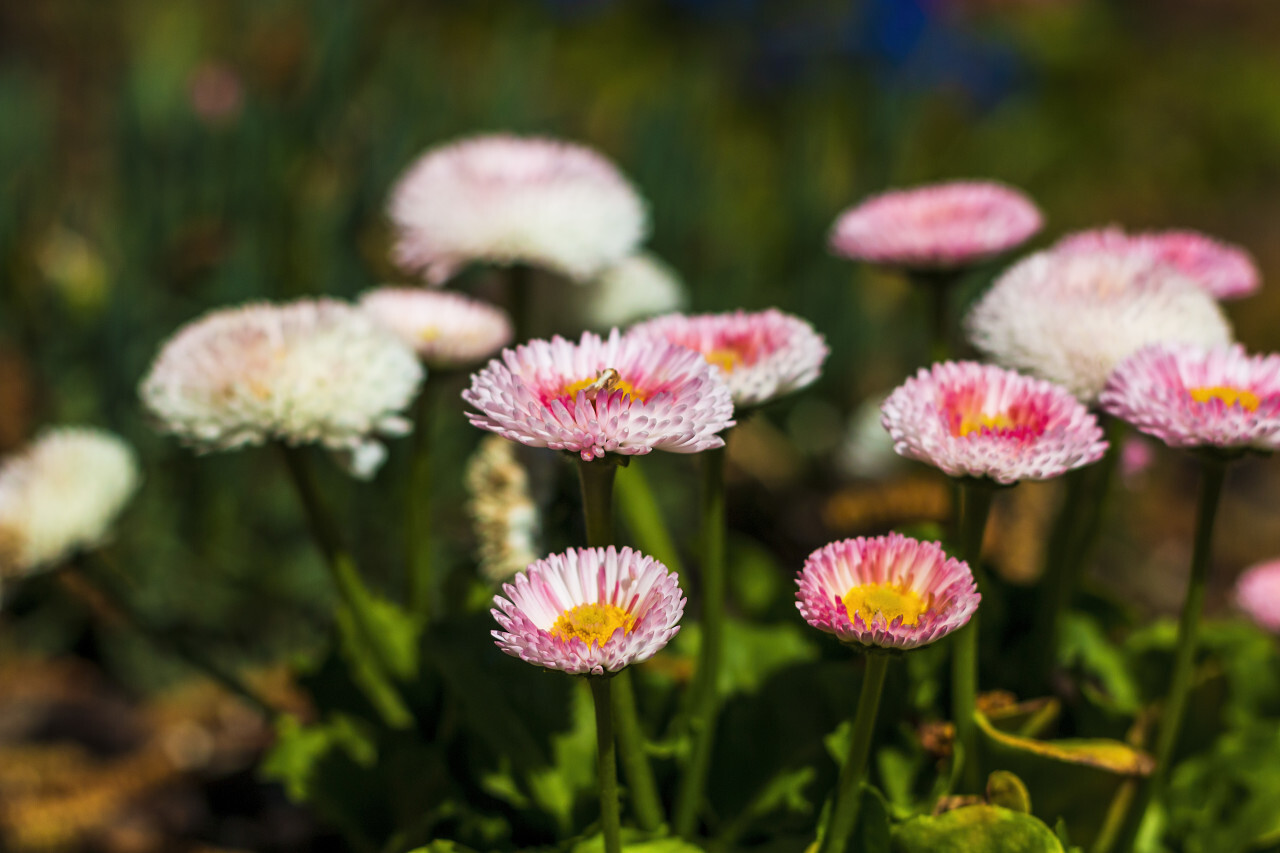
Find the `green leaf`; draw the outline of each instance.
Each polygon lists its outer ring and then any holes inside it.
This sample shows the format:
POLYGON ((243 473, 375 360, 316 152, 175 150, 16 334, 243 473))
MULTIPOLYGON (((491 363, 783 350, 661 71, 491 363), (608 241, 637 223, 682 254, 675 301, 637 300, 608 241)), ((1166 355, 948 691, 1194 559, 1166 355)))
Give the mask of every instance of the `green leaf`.
POLYGON ((1006 770, 1016 774, 1024 783, 1029 793, 1034 814, 1045 820, 1067 819, 1075 841, 1087 847, 1092 844, 1110 804, 1121 784, 1130 779, 1149 775, 1155 764, 1151 757, 1118 741, 1098 739, 1037 740, 998 731, 982 712, 975 712, 975 721, 979 727, 979 763, 984 770, 1006 770))
POLYGON ((1102 691, 1118 711, 1131 714, 1138 710, 1141 703, 1138 687, 1129 667, 1129 662, 1121 648, 1111 642, 1096 621, 1082 614, 1068 613, 1064 619, 1061 655, 1064 663, 1078 667, 1088 676, 1095 680, 1102 691))
MULTIPOLYGON (((703 848, 695 846, 679 838, 669 837, 648 840, 628 841, 626 837, 628 833, 624 830, 622 849, 631 853, 704 853, 703 848)), ((603 835, 596 835, 579 843, 572 848, 571 853, 603 853, 604 849, 603 835)))
POLYGON ((553 817, 562 835, 570 835, 573 829, 573 807, 579 798, 589 795, 596 790, 596 742, 594 708, 588 685, 583 679, 575 679, 571 710, 572 724, 569 730, 553 735, 551 739, 552 765, 531 770, 526 779, 531 798, 542 809, 553 817))
POLYGON ((263 760, 261 770, 266 778, 281 782, 290 798, 298 802, 308 802, 315 788, 315 774, 318 764, 335 751, 340 751, 362 767, 369 767, 377 760, 377 753, 372 734, 363 722, 343 714, 333 714, 324 723, 305 726, 294 716, 284 716, 277 722, 275 743, 263 760))
POLYGON ((990 805, 975 805, 952 810, 937 816, 917 817, 894 828, 892 835, 892 850, 896 853, 1065 853, 1063 846, 1051 829, 1038 819, 1029 815, 990 805))
POLYGON ((445 840, 437 840, 426 846, 415 849, 409 853, 476 853, 471 848, 465 847, 453 841, 445 840))
POLYGON ((847 846, 847 850, 861 853, 889 853, 891 837, 889 815, 886 803, 880 792, 870 785, 864 785, 861 792, 861 801, 856 826, 847 846))

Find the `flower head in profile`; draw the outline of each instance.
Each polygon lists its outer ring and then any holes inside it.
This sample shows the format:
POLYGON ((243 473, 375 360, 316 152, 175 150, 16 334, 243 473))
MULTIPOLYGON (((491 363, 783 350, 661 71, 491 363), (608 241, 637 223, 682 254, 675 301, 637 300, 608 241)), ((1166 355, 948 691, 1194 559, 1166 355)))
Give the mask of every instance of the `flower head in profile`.
POLYGON ((1021 192, 994 182, 959 181, 888 192, 872 197, 843 213, 836 221, 828 241, 834 254, 875 264, 913 269, 949 269, 973 265, 1020 245, 1042 228, 1043 220, 1038 208, 1021 192))
POLYGON ((1233 596, 1236 606, 1258 625, 1264 629, 1273 633, 1280 633, 1280 560, 1272 560, 1251 567, 1241 574, 1235 584, 1233 596))
POLYGON ((424 373, 414 353, 369 315, 346 303, 323 299, 277 305, 263 304, 214 311, 184 326, 164 345, 141 385, 140 396, 163 430, 174 434, 201 451, 233 448, 278 440, 290 445, 318 443, 342 455, 357 476, 371 476, 386 454, 374 435, 402 435, 411 427, 400 413, 414 397, 424 373))
POLYGON ((388 210, 397 234, 394 252, 398 263, 408 269, 424 270, 429 283, 441 284, 469 262, 480 261, 502 265, 520 263, 544 268, 583 281, 632 252, 648 232, 646 207, 632 186, 605 157, 586 147, 550 139, 495 135, 469 138, 429 150, 407 169, 393 190, 388 210))
POLYGON ((536 561, 502 588, 505 596, 495 596, 492 613, 503 630, 492 632, 499 647, 508 654, 537 665, 574 674, 597 675, 617 672, 629 665, 645 661, 661 649, 676 635, 686 601, 678 585, 677 576, 656 560, 625 547, 619 550, 612 547, 574 549, 536 561))
POLYGON ((134 452, 121 438, 103 430, 75 427, 48 430, 27 447, 0 463, 0 577, 22 575, 55 565, 77 551, 92 548, 102 543, 108 536, 114 521, 140 485, 140 473, 134 452))
POLYGON ((804 319, 773 309, 758 312, 737 311, 728 313, 695 315, 669 314, 634 326, 628 334, 656 338, 698 352, 721 372, 737 406, 757 405, 808 385, 817 379, 828 352, 823 338, 804 319))
POLYGON ((1206 349, 1188 345, 1155 345, 1139 351, 1116 368, 1099 400, 1104 409, 1173 447, 1251 448, 1263 451, 1280 450, 1280 355, 1250 356, 1239 346, 1223 346, 1206 349))
POLYGON ((1181 230, 1127 234, 1119 228, 1112 227, 1086 231, 1067 236, 1056 245, 1057 249, 1089 252, 1100 249, 1132 253, 1170 265, 1219 300, 1239 299, 1255 292, 1261 287, 1261 277, 1255 262, 1244 249, 1218 241, 1197 231, 1181 230))
POLYGON ((898 454, 934 465, 951 476, 989 478, 1003 484, 1052 478, 1100 459, 1108 447, 1094 416, 1064 388, 992 365, 969 362, 943 362, 921 371, 896 389, 882 405, 883 421, 898 454))
POLYGON ((477 547, 477 561, 480 574, 491 581, 501 581, 510 577, 536 559, 541 520, 537 504, 532 497, 528 472, 518 458, 515 445, 496 434, 485 437, 467 463, 464 482, 467 493, 467 511, 472 521, 477 547))
POLYGON ((407 345, 413 348, 423 362, 430 368, 452 368, 488 359, 512 341, 513 329, 508 314, 497 306, 448 291, 385 287, 366 292, 360 299, 360 307, 390 329, 407 345))
POLYGON ((976 610, 981 599, 968 564, 946 556, 938 543, 926 543, 894 533, 882 537, 847 539, 829 544, 810 555, 798 577, 797 608, 810 625, 838 637, 842 642, 880 648, 910 649, 929 644, 966 625, 976 610))
POLYGON ((1101 249, 1094 251, 1052 250, 1035 254, 1011 267, 974 306, 964 322, 971 342, 997 363, 1063 385, 1085 403, 1094 402, 1113 370, 1125 358, 1148 343, 1179 342, 1209 345, 1230 343, 1232 331, 1219 305, 1201 287, 1169 266, 1141 255, 1101 249))
POLYGON ((478 411, 468 414, 471 424, 524 444, 576 452, 586 461, 609 454, 642 455, 655 449, 688 454, 724 445, 718 433, 732 425, 733 406, 729 390, 713 367, 695 352, 658 340, 619 333, 616 329, 606 338, 585 332, 577 344, 556 336, 551 341, 535 340, 508 350, 475 375, 462 397, 478 411))

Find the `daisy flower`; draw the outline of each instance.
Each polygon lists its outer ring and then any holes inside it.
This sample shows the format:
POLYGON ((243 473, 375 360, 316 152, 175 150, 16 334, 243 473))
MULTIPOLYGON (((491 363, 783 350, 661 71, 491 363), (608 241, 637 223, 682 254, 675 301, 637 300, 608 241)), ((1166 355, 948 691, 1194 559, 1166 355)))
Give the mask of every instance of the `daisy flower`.
POLYGON ((1181 342, 1211 346, 1231 342, 1232 331, 1217 302, 1195 283, 1167 265, 1138 254, 1101 249, 1096 251, 1052 250, 1034 254, 1011 267, 974 306, 964 322, 970 339, 978 349, 1001 365, 1061 384, 1086 403, 1092 403, 1119 362, 1148 343, 1181 342))
POLYGON ((1043 219, 1038 209, 1023 193, 995 182, 958 181, 889 192, 869 198, 839 216, 828 240, 834 254, 871 263, 913 269, 950 269, 972 265, 1022 244, 1042 227, 1043 219))
POLYGON ((1089 252, 1100 249, 1134 253, 1168 264, 1198 284, 1216 299, 1223 300, 1242 298, 1256 292, 1261 286, 1260 274, 1251 256, 1239 247, 1220 242, 1201 233, 1189 230, 1173 230, 1129 235, 1119 228, 1111 227, 1081 232, 1067 236, 1056 245, 1058 249, 1089 252))
POLYGON ((478 411, 467 414, 471 424, 527 445, 572 451, 588 461, 608 454, 641 455, 656 449, 689 454, 724 445, 719 433, 734 423, 730 391, 710 364, 695 352, 657 340, 630 335, 622 337, 616 329, 605 339, 587 331, 576 344, 557 336, 550 341, 535 340, 508 350, 471 378, 471 385, 462 398, 478 411))
POLYGON ((513 335, 512 324, 506 312, 496 306, 452 292, 406 288, 385 287, 366 292, 360 299, 359 306, 392 331, 407 345, 414 349, 421 360, 430 368, 454 368, 489 358, 511 342, 513 335))
POLYGON ((1237 607, 1259 626, 1272 633, 1280 633, 1280 560, 1274 560, 1250 567, 1236 581, 1233 596, 1237 607))
POLYGON ((1140 350, 1117 368, 1099 399, 1103 409, 1174 447, 1252 448, 1263 451, 1280 450, 1280 355, 1250 356, 1238 345, 1205 349, 1188 345, 1157 345, 1140 350))
POLYGON ((1100 459, 1108 447, 1094 416, 1064 388, 992 365, 969 362, 943 362, 921 371, 896 389, 882 405, 883 421, 899 454, 931 464, 953 477, 986 477, 1003 484, 1052 478, 1100 459))
POLYGON ((636 325, 628 334, 659 339, 698 352, 721 373, 737 406, 757 405, 808 385, 817 379, 828 352, 823 338, 804 320, 774 309, 749 313, 741 310, 729 313, 694 315, 671 314, 636 325))
POLYGON ((48 430, 28 446, 0 464, 0 576, 22 575, 59 564, 75 552, 100 545, 108 536, 113 523, 137 489, 141 478, 134 450, 114 434, 94 428, 63 428, 48 430))
POLYGON ((201 452, 278 441, 291 445, 318 443, 341 454, 357 476, 370 477, 386 455, 374 434, 403 435, 412 425, 400 414, 416 394, 424 373, 414 353, 368 314, 344 303, 320 298, 279 305, 263 304, 214 311, 184 326, 164 345, 140 387, 141 399, 164 431, 174 434, 201 452))
POLYGON ((966 625, 975 612, 981 597, 967 563, 947 557, 938 543, 925 543, 894 533, 881 537, 848 539, 827 545, 811 554, 798 576, 797 608, 811 626, 837 636, 842 642, 880 648, 910 649, 929 644, 966 625))
POLYGON ((550 139, 497 135, 469 138, 429 150, 407 169, 392 191, 389 213, 397 234, 393 255, 407 269, 424 270, 429 283, 441 284, 470 262, 481 261, 502 265, 520 263, 542 267, 581 282, 631 253, 647 234, 647 209, 633 187, 604 156, 586 147, 550 139))
POLYGON ((492 613, 503 630, 491 632, 505 653, 537 665, 574 674, 603 675, 649 659, 676 635, 686 601, 678 585, 677 576, 660 563, 629 548, 577 548, 534 562, 502 588, 505 596, 495 596, 492 613))

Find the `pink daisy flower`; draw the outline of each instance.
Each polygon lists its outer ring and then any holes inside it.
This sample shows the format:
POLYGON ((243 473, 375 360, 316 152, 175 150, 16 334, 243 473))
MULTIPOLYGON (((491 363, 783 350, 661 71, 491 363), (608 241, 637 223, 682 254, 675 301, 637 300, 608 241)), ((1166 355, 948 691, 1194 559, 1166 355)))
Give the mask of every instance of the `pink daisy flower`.
POLYGON ((1251 448, 1264 451, 1280 450, 1280 355, 1250 356, 1238 344, 1207 349, 1188 345, 1158 345, 1145 348, 1122 363, 1111 377, 1099 400, 1106 411, 1175 447, 1251 448))
POLYGON ((360 298, 360 307, 389 329, 414 350, 426 365, 436 368, 452 368, 489 358, 511 342, 513 330, 508 314, 496 306, 452 292, 406 288, 386 287, 367 292, 360 298))
POLYGON ((1142 347, 1152 343, 1179 342, 1213 345, 1230 343, 1232 330, 1218 303, 1197 284, 1168 265, 1134 253, 1104 249, 1092 251, 1058 249, 1035 253, 1010 267, 975 304, 964 321, 968 336, 977 348, 997 363, 1062 385, 1086 403, 1094 402, 1117 364, 1142 347))
POLYGON ((1003 484, 1052 478, 1100 459, 1108 447, 1095 417, 1064 388, 992 365, 969 362, 943 362, 921 371, 896 389, 882 405, 883 421, 899 454, 931 464, 953 477, 986 477, 1003 484))
POLYGON ((506 597, 495 595, 492 613, 503 630, 492 632, 499 647, 508 654, 537 665, 574 674, 603 675, 649 659, 676 635, 686 601, 677 583, 678 577, 662 564, 627 547, 618 550, 609 547, 573 549, 535 562, 502 587, 506 597))
POLYGON ((1041 228, 1043 220, 1038 208, 1021 192, 993 182, 960 181, 889 192, 868 199, 843 213, 835 223, 828 242, 833 252, 847 258, 885 265, 919 269, 945 269, 969 266, 1020 245, 1041 228))
POLYGON ((522 263, 545 268, 581 282, 633 252, 648 231, 646 207, 632 186, 607 159, 590 148, 550 139, 495 135, 466 139, 428 150, 403 174, 392 193, 388 211, 398 233, 393 255, 407 269, 424 270, 430 284, 441 284, 469 262, 482 261, 498 264, 522 263))
POLYGON ((946 556, 938 543, 925 543, 894 533, 882 537, 849 539, 828 544, 810 555, 798 576, 797 606, 803 618, 814 627, 837 636, 843 642, 883 648, 910 649, 929 644, 966 625, 976 610, 981 598, 967 563, 946 556))
POLYGON ((1250 567, 1237 579, 1234 590, 1234 599, 1237 607, 1262 628, 1274 633, 1280 633, 1280 560, 1274 560, 1250 567))
POLYGON ((471 387, 461 396, 479 411, 467 414, 472 424, 524 444, 578 452, 585 461, 611 454, 641 455, 657 449, 688 454, 724 445, 719 433, 734 423, 732 398, 718 372, 696 352, 653 339, 621 334, 616 329, 605 339, 586 331, 577 344, 555 336, 551 341, 535 340, 505 351, 472 377, 471 387))
POLYGON ((803 319, 772 309, 750 313, 741 310, 730 313, 696 315, 670 314, 636 325, 628 334, 657 338, 698 352, 720 371, 737 406, 757 405, 810 384, 817 379, 828 352, 823 338, 803 319))
POLYGON ((1198 232, 1187 230, 1173 230, 1128 235, 1117 226, 1080 232, 1066 237, 1057 244, 1056 248, 1071 251, 1092 251, 1100 249, 1132 253, 1149 257, 1171 266, 1198 284, 1215 298, 1221 300, 1242 298, 1256 292, 1261 286, 1260 274, 1251 256, 1241 248, 1220 242, 1198 232))

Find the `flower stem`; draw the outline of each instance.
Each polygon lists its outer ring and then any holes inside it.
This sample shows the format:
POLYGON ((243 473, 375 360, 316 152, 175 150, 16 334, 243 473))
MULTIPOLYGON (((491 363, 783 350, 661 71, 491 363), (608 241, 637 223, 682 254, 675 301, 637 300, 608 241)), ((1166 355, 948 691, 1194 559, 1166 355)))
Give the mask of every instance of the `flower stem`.
POLYGON ((1184 605, 1180 619, 1173 674, 1160 725, 1156 754, 1157 762, 1151 782, 1152 797, 1162 796, 1164 787, 1168 780, 1175 748, 1190 689, 1200 620, 1203 609, 1210 559, 1213 528, 1226 471, 1226 463, 1219 459, 1206 459, 1204 463, 1190 575, 1184 605))
MULTIPOLYGON (((624 669, 614 676, 614 711, 617 728, 618 749, 629 786, 632 807, 637 825, 645 831, 655 831, 663 822, 662 808, 652 770, 645 752, 643 733, 639 721, 630 672, 624 669)), ((580 461, 578 466, 588 547, 607 547, 614 543, 613 488, 617 467, 611 459, 580 461)))
POLYGON ((909 272, 908 276, 917 289, 924 292, 929 303, 930 361, 935 362, 946 361, 951 355, 951 331, 950 327, 952 294, 960 275, 954 271, 933 271, 915 270, 909 272))
MULTIPOLYGON (((968 624, 956 632, 953 649, 952 666, 952 714, 956 732, 956 742, 961 747, 962 783, 967 792, 976 793, 981 786, 977 756, 977 729, 974 721, 977 693, 979 614, 975 612, 968 624)), ((994 491, 989 484, 964 482, 961 489, 960 542, 959 556, 968 563, 981 593, 987 592, 980 563, 981 548, 994 491)))
POLYGON ((434 583, 432 573, 432 514, 431 510, 432 476, 433 427, 437 390, 448 378, 444 376, 438 376, 423 385, 415 407, 415 431, 406 500, 406 532, 409 570, 408 581, 408 599, 411 612, 425 623, 431 616, 434 583))
POLYGON ((725 602, 725 501, 724 468, 727 445, 703 452, 702 531, 703 538, 701 640, 697 667, 692 688, 693 701, 692 724, 693 747, 677 798, 674 826, 677 835, 687 839, 692 839, 710 767, 718 703, 718 684, 722 658, 725 602))
POLYGON ((281 451, 301 502, 313 537, 324 557, 333 582, 343 602, 336 619, 344 649, 354 665, 353 674, 380 715, 389 726, 399 729, 409 728, 413 722, 412 714, 388 675, 394 668, 381 642, 376 618, 371 609, 372 597, 360 578, 354 560, 342 544, 334 521, 321 499, 310 470, 300 449, 279 444, 281 451))
POLYGON ((589 677, 594 702, 597 738, 597 761, 601 811, 601 820, 605 853, 621 853, 620 820, 611 683, 610 677, 589 677))
POLYGON ((819 853, 843 853, 849 837, 857 823, 863 781, 890 656, 880 653, 867 654, 867 663, 851 736, 849 753, 839 776, 836 799, 830 812, 819 853))
POLYGON ((1065 476, 1066 494, 1047 545, 1039 611, 1038 635, 1031 645, 1037 657, 1028 675, 1036 680, 1035 690, 1045 687, 1056 663, 1063 622, 1099 534, 1118 459, 1126 425, 1120 419, 1111 419, 1107 426, 1110 447, 1098 464, 1070 471, 1065 476))
MULTIPOLYGON (((74 565, 64 570, 74 575, 87 587, 102 597, 113 611, 131 628, 161 650, 171 654, 241 699, 268 718, 274 720, 280 711, 240 680, 236 674, 207 656, 199 645, 191 642, 184 636, 171 630, 157 626, 147 618, 109 584, 98 577, 88 566, 89 556, 85 555, 74 565)), ((65 584, 63 588, 70 588, 72 584, 65 584)))

